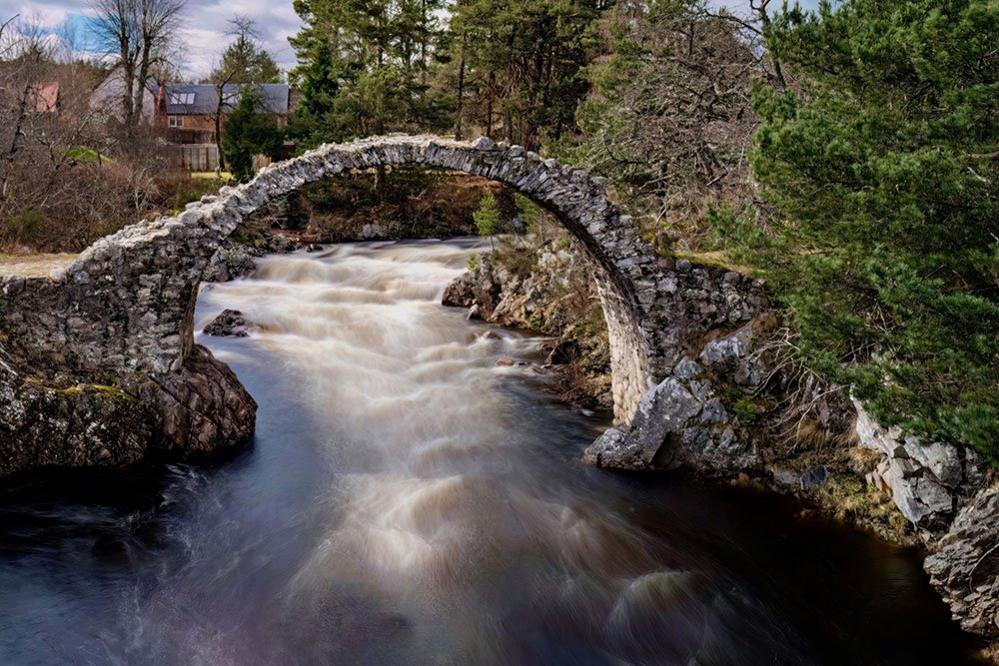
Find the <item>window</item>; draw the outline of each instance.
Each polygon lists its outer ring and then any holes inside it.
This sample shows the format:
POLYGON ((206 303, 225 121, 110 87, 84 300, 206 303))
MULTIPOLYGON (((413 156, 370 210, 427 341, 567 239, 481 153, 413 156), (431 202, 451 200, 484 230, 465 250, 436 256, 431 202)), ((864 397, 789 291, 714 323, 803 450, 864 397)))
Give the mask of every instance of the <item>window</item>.
POLYGON ((170 93, 169 98, 169 103, 173 105, 193 105, 195 102, 196 94, 192 92, 176 92, 174 93, 170 93))
POLYGON ((168 127, 173 128, 179 128, 183 127, 183 117, 174 115, 168 115, 168 127))

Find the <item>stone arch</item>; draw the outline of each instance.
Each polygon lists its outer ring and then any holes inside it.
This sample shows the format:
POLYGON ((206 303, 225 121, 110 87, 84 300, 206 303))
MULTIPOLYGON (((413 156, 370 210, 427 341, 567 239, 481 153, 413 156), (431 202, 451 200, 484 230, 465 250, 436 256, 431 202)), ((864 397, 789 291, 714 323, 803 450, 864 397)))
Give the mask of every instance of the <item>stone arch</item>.
POLYGON ((193 345, 192 314, 202 271, 223 240, 233 233, 245 216, 309 183, 352 170, 383 166, 419 165, 459 171, 506 184, 548 209, 583 246, 601 270, 596 278, 611 338, 613 389, 616 419, 623 422, 629 420, 644 392, 652 385, 655 371, 648 331, 643 330, 642 294, 653 286, 646 269, 655 256, 626 218, 606 197, 601 181, 516 146, 497 145, 484 138, 471 143, 426 136, 386 136, 323 146, 291 160, 265 167, 249 184, 226 188, 191 205, 177 217, 165 217, 132 225, 95 243, 66 271, 69 282, 88 287, 77 295, 87 311, 104 310, 109 325, 98 335, 92 329, 77 331, 71 320, 62 332, 81 356, 108 365, 155 373, 177 371, 193 345))
MULTIPOLYGON (((699 334, 746 318, 754 307, 739 294, 744 277, 659 256, 639 235, 634 224, 607 199, 602 181, 516 146, 498 145, 484 138, 468 143, 427 136, 373 137, 344 144, 325 145, 294 159, 265 167, 251 183, 222 190, 188 206, 182 214, 136 223, 96 242, 55 277, 0 277, 0 351, 51 374, 65 374, 101 383, 129 375, 144 375, 161 384, 199 376, 203 370, 190 368, 203 353, 193 347, 193 312, 203 272, 222 242, 235 231, 245 216, 309 183, 346 172, 378 166, 418 165, 453 170, 504 183, 545 207, 577 238, 598 266, 597 283, 610 334, 615 415, 617 423, 628 424, 646 390, 667 375, 699 334)), ((206 418, 226 402, 222 391, 205 408, 206 418)), ((240 386, 233 378, 226 390, 240 386)))

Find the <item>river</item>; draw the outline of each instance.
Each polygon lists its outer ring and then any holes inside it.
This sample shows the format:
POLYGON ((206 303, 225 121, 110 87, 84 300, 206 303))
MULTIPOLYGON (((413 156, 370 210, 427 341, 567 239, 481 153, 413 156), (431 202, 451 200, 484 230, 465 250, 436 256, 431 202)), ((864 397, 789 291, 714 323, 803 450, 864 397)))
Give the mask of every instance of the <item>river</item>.
POLYGON ((344 244, 322 252, 265 258, 253 278, 208 287, 200 296, 196 320, 201 328, 224 308, 239 309, 260 328, 248 338, 198 338, 236 371, 260 405, 256 440, 247 452, 216 464, 101 474, 44 474, 0 485, 0 664, 637 664, 962 663, 969 647, 924 579, 917 555, 836 525, 803 518, 793 502, 731 489, 705 487, 676 476, 625 475, 587 468, 577 460, 606 422, 555 402, 540 386, 538 338, 465 321, 464 312, 439 306, 439 293, 467 265, 474 241, 344 244))

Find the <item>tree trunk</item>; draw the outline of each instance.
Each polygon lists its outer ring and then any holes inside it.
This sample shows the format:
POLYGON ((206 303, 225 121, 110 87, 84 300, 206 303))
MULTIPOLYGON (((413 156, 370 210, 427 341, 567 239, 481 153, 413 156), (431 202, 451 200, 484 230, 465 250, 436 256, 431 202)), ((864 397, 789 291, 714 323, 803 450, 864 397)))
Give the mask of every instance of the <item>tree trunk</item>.
POLYGON ((122 119, 126 130, 126 135, 130 140, 133 136, 134 120, 134 96, 135 68, 132 62, 123 61, 122 68, 123 89, 122 100, 122 111, 123 115, 122 119))
POLYGON ((455 140, 462 140, 463 127, 462 129, 464 98, 464 89, 466 62, 465 58, 466 42, 466 37, 463 33, 462 39, 459 65, 457 99, 455 123, 455 140))
POLYGON ((132 122, 133 126, 138 126, 142 119, 144 102, 146 89, 146 82, 149 76, 149 72, 151 68, 151 45, 148 38, 143 46, 142 54, 140 59, 138 77, 133 95, 133 113, 132 122))
POLYGON ((20 139, 23 133, 23 124, 27 116, 28 105, 31 89, 31 79, 27 78, 21 94, 18 107, 18 114, 16 119, 11 143, 4 158, 4 167, 2 181, 0 185, 0 219, 4 221, 9 201, 9 186, 10 178, 13 168, 15 157, 20 147, 20 139))
POLYGON ((215 142, 217 150, 217 160, 216 175, 221 177, 221 173, 225 170, 226 166, 222 143, 223 118, 224 106, 224 86, 220 86, 218 90, 218 95, 219 101, 214 120, 215 138, 215 142))
POLYGON ((487 91, 487 119, 486 136, 492 139, 493 127, 493 110, 495 79, 495 71, 490 71, 488 76, 487 91))

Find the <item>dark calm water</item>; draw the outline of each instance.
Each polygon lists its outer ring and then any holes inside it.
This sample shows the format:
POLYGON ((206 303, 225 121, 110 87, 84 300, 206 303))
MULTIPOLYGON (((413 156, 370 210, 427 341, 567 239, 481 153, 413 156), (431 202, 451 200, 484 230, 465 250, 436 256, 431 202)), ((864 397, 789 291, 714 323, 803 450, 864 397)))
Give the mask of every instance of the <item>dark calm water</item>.
POLYGON ((200 298, 198 320, 202 325, 223 307, 239 308, 262 327, 248 339, 200 339, 235 369, 261 406, 253 448, 226 463, 120 474, 51 474, 0 485, 0 664, 964 664, 969 647, 928 587, 915 555, 834 526, 801 521, 789 501, 691 484, 677 477, 615 474, 583 467, 578 456, 604 424, 555 403, 538 388, 539 376, 529 367, 497 367, 497 359, 532 359, 539 341, 464 321, 463 313, 437 306, 440 289, 467 263, 471 242, 344 245, 324 254, 269 258, 254 279, 214 286, 200 298))

